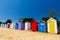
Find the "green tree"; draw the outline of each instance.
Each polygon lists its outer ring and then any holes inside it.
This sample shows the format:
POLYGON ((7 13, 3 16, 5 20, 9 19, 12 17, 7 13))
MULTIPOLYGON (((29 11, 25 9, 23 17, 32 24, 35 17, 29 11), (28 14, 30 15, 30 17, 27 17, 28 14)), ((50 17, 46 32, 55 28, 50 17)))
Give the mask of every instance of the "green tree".
POLYGON ((42 20, 45 21, 46 23, 49 18, 50 17, 48 17, 42 17, 41 21, 42 20))
POLYGON ((56 11, 55 10, 51 10, 48 15, 48 17, 54 17, 56 15, 56 11))
POLYGON ((33 18, 25 18, 24 17, 23 22, 30 22, 34 20, 33 18))
POLYGON ((0 25, 2 23, 0 20, 0 25))
POLYGON ((5 22, 8 23, 12 23, 12 20, 9 19, 5 22))

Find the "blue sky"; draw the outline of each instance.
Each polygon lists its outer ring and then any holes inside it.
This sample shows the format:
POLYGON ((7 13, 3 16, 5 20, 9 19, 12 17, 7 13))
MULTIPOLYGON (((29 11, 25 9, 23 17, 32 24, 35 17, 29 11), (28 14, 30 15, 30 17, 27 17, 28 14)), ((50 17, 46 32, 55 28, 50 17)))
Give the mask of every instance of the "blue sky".
POLYGON ((32 17, 36 19, 37 20, 41 19, 43 17, 47 17, 48 16, 48 12, 53 9, 57 11, 59 14, 60 12, 60 0, 0 0, 0 21, 4 21, 3 22, 7 20, 8 19, 12 19, 14 21, 18 21, 18 17, 19 18, 32 17))

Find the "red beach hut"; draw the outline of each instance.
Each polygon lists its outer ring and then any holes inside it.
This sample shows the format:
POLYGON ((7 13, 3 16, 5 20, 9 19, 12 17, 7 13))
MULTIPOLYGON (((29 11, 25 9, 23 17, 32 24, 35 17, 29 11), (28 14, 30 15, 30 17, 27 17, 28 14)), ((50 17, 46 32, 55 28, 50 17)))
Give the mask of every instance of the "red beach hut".
POLYGON ((10 28, 10 23, 7 23, 7 27, 10 28))
POLYGON ((33 20, 31 24, 31 30, 33 31, 37 31, 38 29, 38 22, 35 20, 33 20))

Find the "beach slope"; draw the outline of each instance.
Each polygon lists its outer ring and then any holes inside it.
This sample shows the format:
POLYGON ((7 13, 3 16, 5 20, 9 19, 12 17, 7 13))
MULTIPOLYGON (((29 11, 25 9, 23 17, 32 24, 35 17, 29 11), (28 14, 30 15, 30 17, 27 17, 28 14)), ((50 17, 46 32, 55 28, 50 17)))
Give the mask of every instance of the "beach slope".
POLYGON ((23 30, 19 30, 6 28, 1 28, 0 26, 0 40, 60 40, 60 35, 56 34, 47 33, 35 32, 23 30))

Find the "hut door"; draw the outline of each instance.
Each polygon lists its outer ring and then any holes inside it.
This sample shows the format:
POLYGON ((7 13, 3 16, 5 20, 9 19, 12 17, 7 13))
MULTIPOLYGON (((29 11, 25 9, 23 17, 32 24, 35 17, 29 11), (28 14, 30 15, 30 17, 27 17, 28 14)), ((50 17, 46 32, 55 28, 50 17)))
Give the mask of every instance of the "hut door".
POLYGON ((55 33, 55 22, 54 21, 50 21, 49 24, 49 30, 51 33, 55 33))

